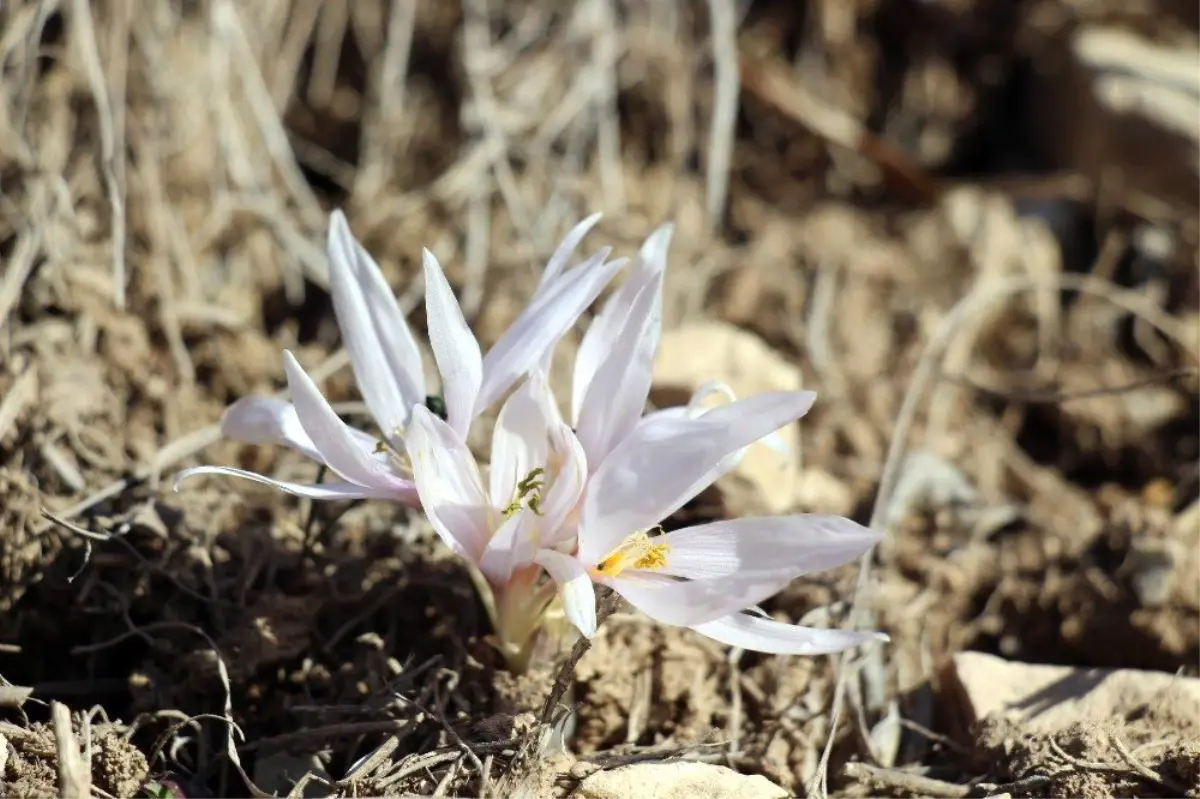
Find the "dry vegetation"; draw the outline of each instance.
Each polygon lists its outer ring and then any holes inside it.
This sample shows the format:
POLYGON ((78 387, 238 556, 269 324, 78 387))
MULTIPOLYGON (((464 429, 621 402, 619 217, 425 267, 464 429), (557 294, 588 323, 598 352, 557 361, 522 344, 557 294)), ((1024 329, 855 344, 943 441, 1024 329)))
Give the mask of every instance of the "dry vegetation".
MULTIPOLYGON (((947 656, 970 648, 1037 663, 1137 667, 1195 675, 1200 649, 1199 470, 1195 4, 1054 0, 858 0, 661 2, 516 0, 8 2, 0 7, 0 786, 5 795, 208 796, 318 789, 326 795, 564 793, 588 770, 667 752, 765 775, 795 794, 829 793, 976 796, 1007 783, 1013 795, 1197 795, 1198 719, 1170 706, 1051 736, 1009 728, 959 729, 945 683, 947 656), (571 223, 598 209, 607 213, 595 237, 628 254, 662 220, 678 226, 668 269, 667 326, 714 318, 752 332, 800 370, 821 399, 801 427, 803 466, 792 507, 869 517, 890 535, 867 566, 792 587, 769 606, 782 619, 855 620, 890 632, 893 643, 846 660, 736 656, 707 640, 618 611, 576 669, 569 746, 582 763, 548 771, 538 716, 553 678, 546 670, 512 679, 485 642, 486 620, 464 572, 437 547, 420 519, 379 504, 314 506, 248 485, 208 480, 171 492, 170 474, 191 462, 223 462, 310 480, 312 466, 286 452, 221 442, 214 423, 233 399, 283 387, 281 348, 291 347, 349 414, 361 413, 332 318, 322 240, 330 208, 342 207, 421 328, 419 249, 437 252, 482 340, 492 340, 527 298, 539 266, 571 223), (1090 81, 1085 54, 1143 64, 1141 88, 1090 81), (1097 25, 1153 41, 1152 57, 1105 40, 1094 50, 1074 46, 1097 25)), ((736 500, 731 486, 684 511, 712 515, 736 500)))

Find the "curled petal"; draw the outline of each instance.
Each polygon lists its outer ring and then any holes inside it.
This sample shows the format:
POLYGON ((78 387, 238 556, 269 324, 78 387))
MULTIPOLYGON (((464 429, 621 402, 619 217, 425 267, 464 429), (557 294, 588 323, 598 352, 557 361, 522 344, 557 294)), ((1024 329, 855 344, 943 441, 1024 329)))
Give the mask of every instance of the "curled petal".
POLYGON ((367 488, 346 482, 334 481, 315 484, 306 484, 274 479, 249 471, 230 467, 210 466, 199 466, 180 471, 173 480, 174 489, 178 490, 183 480, 199 475, 210 474, 241 478, 270 486, 296 496, 320 500, 376 499, 397 501, 412 506, 419 505, 415 488, 410 484, 391 490, 367 488))
POLYGON ((426 307, 430 342, 443 383, 443 390, 447 411, 447 421, 460 438, 465 438, 475 414, 475 407, 482 383, 483 363, 478 342, 465 321, 461 308, 437 259, 425 249, 423 259, 426 284, 426 307))
POLYGON ((546 570, 558 585, 565 615, 586 638, 593 638, 597 629, 597 621, 594 589, 592 582, 582 564, 574 557, 550 550, 540 550, 534 560, 546 570))
POLYGON ((478 563, 490 539, 492 515, 496 512, 490 507, 474 458, 466 445, 448 425, 423 406, 416 406, 406 439, 406 445, 418 493, 425 513, 438 535, 456 554, 478 563))
POLYGON ((889 640, 886 634, 875 632, 864 632, 836 629, 820 629, 787 624, 742 613, 736 613, 708 622, 692 626, 693 630, 723 643, 749 650, 773 654, 818 655, 836 653, 864 643, 889 640))
POLYGON ((312 459, 324 463, 323 459, 301 424, 295 408, 291 402, 273 397, 260 395, 252 395, 241 398, 228 407, 222 415, 220 426, 223 436, 248 444, 281 444, 296 449, 312 459))
POLYGON ((312 380, 298 363, 290 351, 284 351, 284 366, 298 419, 324 462, 342 478, 363 487, 385 491, 399 491, 408 483, 390 472, 364 443, 363 436, 350 428, 338 417, 312 380))
POLYGON ((332 212, 327 241, 331 292, 335 314, 361 394, 383 432, 396 445, 396 432, 406 426, 412 406, 424 400, 424 382, 419 349, 396 299, 376 263, 354 237, 341 210, 332 212))
POLYGON ((883 537, 878 533, 843 517, 828 515, 811 514, 780 517, 742 518, 693 526, 671 532, 654 539, 670 547, 666 564, 659 573, 695 579, 718 578, 753 572, 789 572, 795 577, 836 567, 851 561, 865 552, 883 537))

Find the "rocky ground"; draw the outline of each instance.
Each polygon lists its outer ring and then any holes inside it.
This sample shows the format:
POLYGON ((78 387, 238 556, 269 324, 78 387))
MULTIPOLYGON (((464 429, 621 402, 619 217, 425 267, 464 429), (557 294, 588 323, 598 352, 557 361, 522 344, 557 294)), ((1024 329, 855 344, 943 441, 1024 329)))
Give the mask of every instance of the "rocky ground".
POLYGON ((1200 796, 1199 238, 1200 20, 1194 4, 1167 0, 824 0, 734 3, 508 0, 419 3, 201 0, 158 4, 6 2, 0 9, 0 793, 8 796, 461 795, 614 797, 635 795, 1200 796), (742 654, 619 608, 571 671, 552 658, 521 678, 504 673, 468 577, 415 515, 380 503, 312 505, 250 484, 200 479, 173 493, 169 478, 184 465, 219 462, 310 481, 315 467, 296 454, 220 440, 215 422, 236 397, 283 388, 281 349, 291 348, 351 418, 363 415, 332 316, 322 241, 330 208, 342 207, 422 330, 420 248, 438 253, 481 340, 493 341, 531 293, 539 268, 570 224, 599 209, 607 215, 589 241, 630 254, 655 225, 675 221, 655 403, 675 402, 706 379, 721 378, 743 393, 801 386, 819 391, 816 407, 789 436, 799 456, 785 468, 758 452, 678 518, 821 510, 873 521, 889 535, 868 563, 797 583, 767 605, 776 618, 815 624, 861 623, 890 633, 891 643, 841 659, 742 654), (573 715, 548 728, 541 713, 557 677, 573 715))

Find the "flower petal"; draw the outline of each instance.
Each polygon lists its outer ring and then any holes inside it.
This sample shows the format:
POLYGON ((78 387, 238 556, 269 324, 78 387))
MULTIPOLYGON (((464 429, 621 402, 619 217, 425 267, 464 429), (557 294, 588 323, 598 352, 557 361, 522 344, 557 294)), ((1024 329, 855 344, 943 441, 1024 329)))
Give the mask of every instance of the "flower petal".
POLYGON ((502 396, 518 379, 551 350, 625 263, 624 258, 605 263, 609 250, 605 249, 558 279, 536 296, 485 356, 483 362, 483 383, 475 408, 476 413, 481 412, 502 396))
POLYGON ((602 217, 602 213, 594 213, 575 225, 562 240, 548 261, 541 277, 537 291, 541 292, 553 283, 565 269, 567 261, 586 236, 602 217))
POLYGON ((407 452, 412 466, 416 487, 425 513, 438 535, 457 554, 478 564, 491 535, 492 510, 475 461, 468 447, 449 426, 423 406, 415 406, 406 439, 407 452))
POLYGON ((424 401, 424 383, 420 353, 412 333, 396 299, 376 263, 354 237, 342 211, 332 212, 327 240, 331 292, 335 313, 360 391, 382 432, 397 446, 396 432, 406 425, 413 405, 424 401))
POLYGON ((604 580, 615 590, 645 614, 662 623, 675 626, 692 626, 705 623, 757 604, 782 590, 791 580, 791 576, 786 574, 753 575, 707 580, 676 581, 659 578, 658 574, 627 572, 621 576, 604 580))
POLYGON ((426 290, 427 323, 430 341, 443 383, 443 392, 447 410, 447 421, 460 438, 465 438, 475 414, 476 403, 481 386, 483 371, 483 362, 478 342, 465 321, 461 308, 440 265, 432 253, 425 249, 423 256, 426 290))
POLYGON ((780 392, 754 396, 712 410, 695 419, 660 414, 653 423, 638 424, 631 434, 619 443, 592 474, 582 508, 579 557, 585 564, 595 564, 635 531, 648 529, 662 521, 727 471, 731 456, 768 433, 802 416, 816 397, 812 392, 780 392))
POLYGON ((278 480, 250 471, 230 467, 210 466, 200 466, 185 469, 176 474, 173 483, 176 491, 183 480, 199 475, 210 474, 237 477, 268 485, 293 495, 321 500, 378 499, 398 501, 415 507, 419 504, 415 488, 410 483, 407 489, 401 488, 394 490, 367 488, 346 482, 334 481, 316 484, 307 484, 278 480))
POLYGON ((361 434, 357 434, 338 417, 312 380, 299 364, 290 351, 284 350, 284 367, 298 419, 324 462, 341 477, 360 486, 388 491, 401 490, 406 482, 386 469, 367 447, 361 434))
POLYGON ((540 550, 535 558, 535 562, 542 566, 559 586, 564 612, 567 617, 586 638, 593 638, 597 629, 597 622, 595 596, 592 582, 582 564, 574 557, 550 550, 540 550))
MULTIPOLYGON (((693 416, 701 415, 708 410, 702 404, 708 397, 717 394, 724 396, 728 401, 733 402, 737 400, 736 392, 727 384, 718 380, 711 380, 703 383, 694 391, 686 406, 687 412, 693 416)), ((777 429, 758 441, 785 459, 790 458, 792 454, 783 437, 777 429)))
POLYGON ((537 544, 548 548, 558 546, 574 536, 577 528, 576 511, 585 488, 588 473, 587 458, 582 446, 572 430, 564 422, 558 421, 553 425, 550 440, 550 468, 553 479, 542 499, 540 507, 542 513, 537 522, 537 544))
POLYGON ((742 573, 790 571, 795 577, 836 567, 855 559, 882 538, 880 534, 841 516, 810 514, 779 517, 743 518, 698 525, 674 531, 658 537, 654 541, 670 546, 666 564, 659 572, 667 575, 697 579, 726 577, 742 573))
POLYGON ((576 421, 577 433, 594 470, 608 453, 635 428, 644 411, 652 380, 653 362, 661 325, 661 280, 652 280, 645 285, 637 295, 617 338, 612 342, 587 388, 576 421))
POLYGON ((500 510, 512 502, 518 482, 526 479, 533 468, 545 468, 548 454, 548 420, 544 412, 544 404, 534 395, 539 389, 532 377, 525 380, 506 400, 498 416, 493 432, 490 462, 490 495, 494 506, 500 510))
POLYGON ((839 652, 870 641, 888 641, 888 635, 881 633, 804 627, 756 617, 742 613, 736 613, 709 622, 691 626, 693 630, 723 643, 749 650, 774 654, 819 655, 839 652))
POLYGON ((533 522, 533 514, 522 510, 507 518, 490 537, 479 559, 479 567, 491 585, 504 585, 508 583, 518 565, 530 563, 536 550, 532 540, 531 529, 533 522))
POLYGON ((314 460, 323 463, 323 459, 303 427, 292 403, 282 399, 261 395, 251 395, 238 399, 224 411, 220 422, 221 432, 224 437, 250 444, 280 444, 294 448, 314 460))
POLYGON ((583 337, 576 359, 572 380, 571 417, 573 423, 578 423, 585 395, 603 361, 612 349, 625 324, 638 294, 648 285, 656 284, 658 288, 652 322, 646 333, 650 338, 647 345, 652 354, 656 351, 661 331, 661 286, 666 257, 673 231, 673 225, 663 225, 651 234, 643 244, 628 276, 617 288, 594 319, 583 337))

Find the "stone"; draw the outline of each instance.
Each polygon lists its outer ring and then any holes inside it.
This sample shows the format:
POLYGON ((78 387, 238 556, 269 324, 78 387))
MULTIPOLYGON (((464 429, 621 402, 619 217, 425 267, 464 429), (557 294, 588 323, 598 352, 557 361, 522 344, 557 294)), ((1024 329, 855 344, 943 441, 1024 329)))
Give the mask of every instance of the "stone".
POLYGON ((789 796, 788 792, 761 775, 743 775, 727 767, 707 763, 686 761, 640 763, 595 773, 582 780, 569 796, 575 799, 782 799, 789 796))

